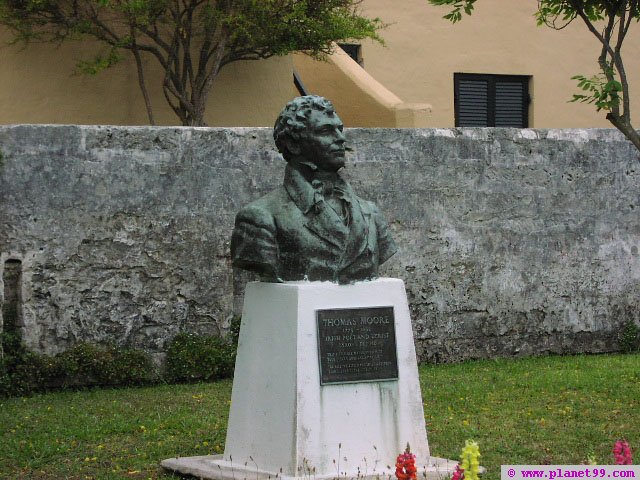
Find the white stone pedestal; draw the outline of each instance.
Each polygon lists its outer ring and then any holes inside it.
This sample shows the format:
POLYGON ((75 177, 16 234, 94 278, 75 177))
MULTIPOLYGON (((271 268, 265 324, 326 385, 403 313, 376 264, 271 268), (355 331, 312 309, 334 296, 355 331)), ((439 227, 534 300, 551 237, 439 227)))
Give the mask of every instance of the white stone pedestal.
POLYGON ((455 462, 430 457, 427 440, 410 316, 403 281, 385 278, 351 285, 339 285, 326 282, 290 282, 282 284, 254 282, 247 285, 224 455, 170 459, 162 462, 164 468, 209 479, 233 478, 237 480, 275 477, 300 479, 347 478, 393 476, 396 456, 410 443, 420 475, 425 471, 430 478, 445 478, 455 469, 455 462), (320 375, 316 310, 365 307, 394 307, 398 378, 391 380, 320 385, 320 375))

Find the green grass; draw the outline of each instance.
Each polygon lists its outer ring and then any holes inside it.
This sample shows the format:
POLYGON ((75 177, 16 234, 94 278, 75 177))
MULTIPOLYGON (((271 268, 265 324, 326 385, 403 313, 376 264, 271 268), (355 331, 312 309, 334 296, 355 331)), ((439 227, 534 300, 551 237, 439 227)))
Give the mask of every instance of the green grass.
MULTIPOLYGON (((420 369, 430 447, 433 455, 456 459, 465 440, 472 438, 479 442, 487 480, 498 480, 500 464, 572 464, 584 462, 588 454, 594 453, 601 463, 612 463, 611 449, 616 438, 625 437, 640 456, 640 354, 536 358, 470 362, 454 365, 423 365, 420 369)), ((159 460, 172 457, 222 453, 231 391, 230 380, 217 383, 57 393, 0 400, 0 479, 164 479, 179 478, 158 469, 159 460)))
POLYGON ((221 381, 215 383, 191 385, 167 385, 151 387, 42 394, 27 398, 13 398, 0 401, 0 479, 116 479, 179 478, 163 472, 159 467, 159 460, 176 456, 216 454, 223 450, 231 391, 231 381, 221 381))
POLYGON ((610 355, 530 358, 526 359, 473 362, 454 365, 422 366, 420 372, 430 446, 434 455, 457 459, 465 439, 474 439, 480 444, 481 462, 487 469, 486 479, 500 479, 500 464, 580 464, 586 461, 590 453, 602 464, 613 464, 612 447, 617 438, 626 438, 637 452, 635 460, 640 460, 640 354, 630 355, 610 355))

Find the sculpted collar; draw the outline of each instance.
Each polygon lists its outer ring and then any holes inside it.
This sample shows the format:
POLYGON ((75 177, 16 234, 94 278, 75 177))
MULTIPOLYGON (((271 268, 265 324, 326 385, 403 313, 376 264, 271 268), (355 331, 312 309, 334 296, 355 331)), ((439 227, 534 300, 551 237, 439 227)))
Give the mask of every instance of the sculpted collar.
MULTIPOLYGON (((314 171, 314 178, 310 183, 299 170, 288 164, 285 170, 285 175, 283 184, 290 197, 296 204, 301 211, 306 214, 312 209, 317 212, 324 208, 324 181, 316 177, 320 177, 314 171)), ((354 195, 350 185, 337 173, 333 179, 332 186, 341 197, 347 201, 350 202, 354 195)))

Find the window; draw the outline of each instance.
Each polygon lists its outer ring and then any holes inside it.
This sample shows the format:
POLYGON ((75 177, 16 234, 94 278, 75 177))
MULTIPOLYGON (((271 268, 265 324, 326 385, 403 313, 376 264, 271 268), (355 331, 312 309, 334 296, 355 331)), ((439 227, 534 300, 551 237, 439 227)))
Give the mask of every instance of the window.
POLYGON ((20 260, 10 259, 5 261, 2 273, 2 278, 4 285, 4 301, 2 305, 2 315, 0 325, 0 333, 4 332, 14 334, 18 333, 21 322, 21 286, 22 264, 20 260))
POLYGON ((516 127, 525 128, 529 126, 528 113, 530 100, 529 93, 529 76, 476 74, 454 73, 454 91, 455 123, 456 127, 474 126, 507 127, 516 127))
POLYGON ((364 62, 362 54, 362 48, 360 44, 344 43, 339 43, 338 46, 342 49, 356 62, 364 69, 364 62))

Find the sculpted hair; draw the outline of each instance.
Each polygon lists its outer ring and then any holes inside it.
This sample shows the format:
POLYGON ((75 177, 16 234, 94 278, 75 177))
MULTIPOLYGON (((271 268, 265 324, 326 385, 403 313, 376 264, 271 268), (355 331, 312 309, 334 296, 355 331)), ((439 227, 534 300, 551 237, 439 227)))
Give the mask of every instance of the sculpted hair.
POLYGON ((286 145, 286 139, 290 138, 295 141, 299 140, 302 132, 306 131, 308 124, 308 119, 312 111, 318 111, 333 114, 335 110, 331 102, 323 97, 310 95, 295 98, 286 105, 278 117, 274 126, 274 131, 273 135, 276 146, 286 160, 290 161, 290 153, 286 145))

